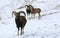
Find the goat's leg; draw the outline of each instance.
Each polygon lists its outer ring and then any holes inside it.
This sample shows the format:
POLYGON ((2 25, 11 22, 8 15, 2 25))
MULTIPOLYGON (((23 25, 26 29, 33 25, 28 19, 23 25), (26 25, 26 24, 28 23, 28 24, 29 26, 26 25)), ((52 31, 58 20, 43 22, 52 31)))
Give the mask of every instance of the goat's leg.
POLYGON ((24 34, 24 27, 22 30, 22 34, 24 34))
POLYGON ((35 15, 31 13, 31 18, 35 17, 33 16, 35 15))
POLYGON ((38 13, 39 17, 38 15, 38 19, 40 19, 40 13, 38 13))
POLYGON ((18 31, 17 35, 19 36, 19 28, 18 26, 18 31))
POLYGON ((22 35, 22 28, 21 26, 21 31, 20 35, 22 35))
POLYGON ((21 28, 21 34, 20 35, 24 34, 24 28, 21 28))
POLYGON ((34 13, 34 17, 35 19, 35 15, 34 13))
POLYGON ((30 17, 30 13, 28 13, 27 16, 28 20, 30 17))

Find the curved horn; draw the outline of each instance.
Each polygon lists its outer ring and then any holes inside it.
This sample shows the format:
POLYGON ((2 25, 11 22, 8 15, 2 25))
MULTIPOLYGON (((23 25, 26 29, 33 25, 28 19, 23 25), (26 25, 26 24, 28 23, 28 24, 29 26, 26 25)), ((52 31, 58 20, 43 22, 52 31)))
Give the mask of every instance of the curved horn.
POLYGON ((12 16, 13 18, 13 14, 17 12, 15 11, 12 12, 12 16))
POLYGON ((26 16, 26 13, 23 11, 19 11, 19 14, 22 13, 26 16))

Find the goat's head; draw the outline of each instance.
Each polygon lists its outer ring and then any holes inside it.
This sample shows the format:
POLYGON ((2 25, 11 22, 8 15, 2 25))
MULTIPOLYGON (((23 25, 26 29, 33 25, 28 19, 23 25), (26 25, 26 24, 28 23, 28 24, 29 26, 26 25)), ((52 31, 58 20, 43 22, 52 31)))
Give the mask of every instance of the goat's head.
POLYGON ((21 15, 15 11, 13 11, 12 13, 12 17, 14 13, 15 16, 17 16, 21 15))

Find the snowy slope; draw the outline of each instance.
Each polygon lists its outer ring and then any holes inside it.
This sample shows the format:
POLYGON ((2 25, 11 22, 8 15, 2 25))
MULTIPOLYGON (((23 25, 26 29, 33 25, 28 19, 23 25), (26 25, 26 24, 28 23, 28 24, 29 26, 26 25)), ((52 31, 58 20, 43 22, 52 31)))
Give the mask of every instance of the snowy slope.
MULTIPOLYGON (((25 32, 24 32, 24 35, 21 36, 17 36, 17 28, 16 28, 16 24, 15 23, 14 17, 11 16, 11 13, 14 9, 13 7, 15 7, 18 8, 20 6, 20 3, 17 3, 17 6, 12 6, 12 4, 9 3, 7 0, 8 3, 6 4, 6 6, 3 5, 3 4, 1 5, 2 7, 0 8, 0 17, 1 19, 0 19, 0 38, 60 38, 60 0, 54 0, 52 1, 52 0, 43 0, 43 1, 42 0, 37 0, 37 3, 36 0, 33 3, 33 4, 32 4, 34 7, 38 7, 41 8, 42 12, 41 12, 41 19, 39 19, 37 17, 35 19, 31 19, 29 20, 29 19, 27 19, 27 23, 24 30, 25 32), (44 2, 42 3, 42 2, 44 2), (57 2, 56 2, 57 1, 57 2), (9 3, 9 4, 8 3, 9 3), (8 5, 7 5, 8 4, 8 5)), ((25 11, 25 8, 22 9, 20 9, 25 11)), ((20 10, 19 8, 18 10, 20 10)), ((17 9, 16 9, 17 10, 17 9)))

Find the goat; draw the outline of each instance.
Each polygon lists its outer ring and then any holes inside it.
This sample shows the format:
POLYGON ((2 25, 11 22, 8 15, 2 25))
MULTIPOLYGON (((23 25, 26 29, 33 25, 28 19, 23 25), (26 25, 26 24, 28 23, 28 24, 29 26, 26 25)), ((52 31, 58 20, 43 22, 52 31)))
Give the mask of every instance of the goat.
POLYGON ((19 29, 21 26, 21 35, 24 34, 24 26, 25 26, 27 21, 25 17, 26 16, 25 12, 23 11, 19 11, 18 13, 15 11, 13 11, 12 14, 14 13, 15 17, 15 20, 16 26, 18 30, 18 34, 16 35, 19 35, 19 29), (20 16, 20 15, 22 12, 25 16, 20 16))
POLYGON ((40 18, 40 15, 41 9, 39 8, 33 8, 33 6, 31 5, 25 5, 27 6, 26 11, 28 15, 30 14, 34 14, 35 17, 36 12, 39 16, 38 18, 40 18))

